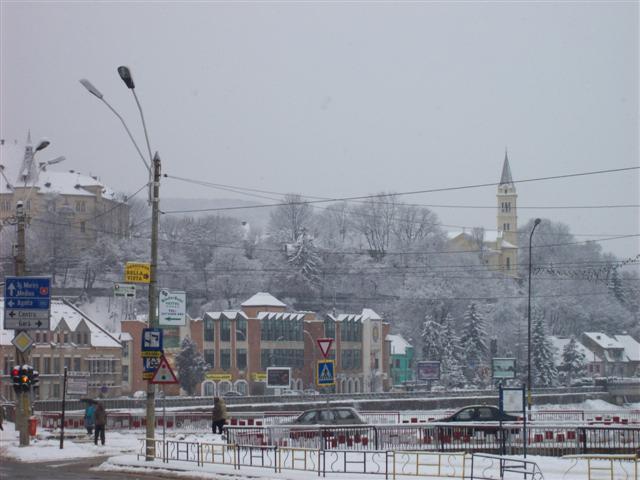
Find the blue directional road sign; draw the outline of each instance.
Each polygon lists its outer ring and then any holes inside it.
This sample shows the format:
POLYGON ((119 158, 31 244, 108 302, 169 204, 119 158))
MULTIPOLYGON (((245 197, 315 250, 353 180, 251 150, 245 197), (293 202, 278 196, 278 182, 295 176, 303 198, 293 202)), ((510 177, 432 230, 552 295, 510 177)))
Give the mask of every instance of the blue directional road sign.
POLYGON ((41 329, 48 330, 50 326, 50 307, 51 303, 50 290, 50 277, 6 277, 4 292, 4 329, 31 330, 41 329))
POLYGON ((316 373, 317 385, 326 387, 335 385, 335 375, 334 360, 323 360, 317 362, 317 369, 316 373))

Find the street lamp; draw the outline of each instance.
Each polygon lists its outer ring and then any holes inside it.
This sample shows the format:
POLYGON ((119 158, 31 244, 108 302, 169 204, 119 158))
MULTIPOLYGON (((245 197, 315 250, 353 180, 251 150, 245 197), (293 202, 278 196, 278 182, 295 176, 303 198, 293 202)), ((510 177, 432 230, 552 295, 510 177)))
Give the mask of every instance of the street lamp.
POLYGON ((530 233, 529 244, 529 259, 528 282, 528 297, 527 320, 527 336, 528 344, 527 355, 528 359, 527 368, 527 390, 528 410, 531 411, 532 405, 532 393, 531 370, 531 285, 532 263, 532 238, 536 228, 540 224, 541 220, 540 218, 536 218, 532 229, 530 233))
MULTIPOLYGON (((152 157, 149 139, 143 112, 135 91, 135 86, 129 67, 121 66, 117 69, 119 75, 127 87, 131 90, 136 102, 141 118, 149 156, 149 163, 145 158, 122 117, 104 98, 101 92, 86 79, 79 80, 81 84, 92 94, 98 98, 116 115, 123 125, 150 175, 149 190, 149 201, 151 205, 151 252, 148 297, 148 323, 151 328, 159 327, 158 320, 156 316, 157 294, 158 233, 159 213, 159 196, 161 161, 157 151, 152 157)), ((155 385, 148 381, 147 386, 146 411, 146 437, 145 460, 152 461, 155 457, 155 385)))

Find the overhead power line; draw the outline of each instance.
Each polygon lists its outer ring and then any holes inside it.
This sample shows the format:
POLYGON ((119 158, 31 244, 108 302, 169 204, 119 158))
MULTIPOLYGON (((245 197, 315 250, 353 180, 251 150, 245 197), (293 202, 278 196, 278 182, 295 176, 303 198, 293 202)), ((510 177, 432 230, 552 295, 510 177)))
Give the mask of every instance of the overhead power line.
MULTIPOLYGON (((301 204, 317 204, 344 201, 366 200, 368 199, 432 193, 499 186, 501 182, 491 182, 487 183, 475 184, 459 186, 445 187, 419 190, 391 193, 384 193, 354 196, 327 198, 296 202, 290 202, 271 204, 260 204, 245 206, 221 207, 198 209, 192 209, 164 211, 165 214, 190 213, 239 210, 259 208, 270 208, 280 206, 301 204)), ((608 169, 560 175, 540 177, 518 180, 513 180, 513 183, 526 183, 586 176, 629 171, 640 169, 638 166, 608 169)), ((166 174, 165 177, 183 181, 197 182, 197 180, 166 174)))

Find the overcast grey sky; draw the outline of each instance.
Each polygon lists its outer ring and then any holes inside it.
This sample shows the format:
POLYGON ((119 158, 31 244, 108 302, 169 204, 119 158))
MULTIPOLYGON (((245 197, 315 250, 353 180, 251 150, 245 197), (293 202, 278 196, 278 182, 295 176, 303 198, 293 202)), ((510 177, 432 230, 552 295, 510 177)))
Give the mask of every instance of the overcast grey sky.
MULTIPOLYGON (((144 146, 136 104, 116 73, 117 65, 131 67, 147 122, 153 150, 160 150, 165 173, 226 184, 307 195, 337 197, 388 191, 406 191, 498 181, 506 146, 515 180, 635 165, 639 164, 638 119, 638 2, 425 2, 385 3, 363 2, 14 2, 1 0, 1 139, 23 142, 29 128, 35 138, 46 136, 53 142, 40 159, 66 155, 67 161, 57 167, 95 174, 115 189, 132 193, 145 182, 144 167, 115 116, 77 82, 88 77, 124 117, 144 146)), ((639 204, 639 171, 518 185, 519 206, 639 204)), ((574 233, 603 235, 636 234, 640 232, 638 208, 583 210, 519 210, 519 225, 536 216, 567 222, 574 233)), ((404 201, 424 204, 495 205, 495 187, 467 191, 403 197, 404 201)), ((444 224, 495 228, 495 210, 434 208, 444 224)), ((234 197, 230 194, 166 179, 160 194, 166 197, 234 197)), ((638 238, 605 242, 604 249, 629 257, 640 252, 638 238)))

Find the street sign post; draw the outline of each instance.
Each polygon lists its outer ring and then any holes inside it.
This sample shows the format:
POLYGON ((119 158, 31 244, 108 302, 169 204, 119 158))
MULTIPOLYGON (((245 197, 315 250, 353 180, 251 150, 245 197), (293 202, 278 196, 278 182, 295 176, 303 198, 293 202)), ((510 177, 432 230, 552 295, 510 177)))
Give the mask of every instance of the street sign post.
POLYGON ((159 365, 149 383, 158 384, 177 384, 178 380, 165 357, 162 355, 159 365))
POLYGON ((135 298, 136 296, 136 288, 135 284, 114 283, 114 297, 135 298))
POLYGON ((431 381, 440 379, 440 361, 418 361, 417 364, 417 376, 418 380, 423 381, 431 381))
POLYGON ((30 349, 34 342, 32 338, 24 331, 20 331, 11 341, 14 346, 21 352, 23 353, 30 349))
POLYGON ((322 354, 325 359, 327 358, 332 344, 333 342, 333 338, 318 338, 317 341, 318 346, 322 354))
POLYGON ((320 360, 317 364, 316 377, 317 385, 321 387, 327 387, 335 385, 335 364, 333 360, 320 360))
POLYGON ((67 383, 67 393, 71 395, 88 395, 89 372, 68 372, 67 383))
POLYGON ((492 360, 492 377, 495 379, 511 379, 515 378, 516 366, 516 358, 501 358, 493 357, 492 360))
POLYGON ((150 355, 144 355, 144 352, 163 352, 163 333, 162 329, 156 328, 145 328, 142 332, 142 343, 141 348, 143 355, 141 356, 161 356, 156 354, 150 355))
POLYGON ((149 263, 137 262, 127 262, 125 265, 125 272, 124 279, 126 283, 150 283, 151 269, 149 263))
POLYGON ((158 305, 159 313, 159 324, 162 326, 182 326, 186 325, 186 292, 172 292, 163 288, 159 294, 159 301, 158 305))
POLYGON ((46 330, 50 329, 50 277, 5 277, 4 301, 4 330, 34 330, 39 329, 46 330))

